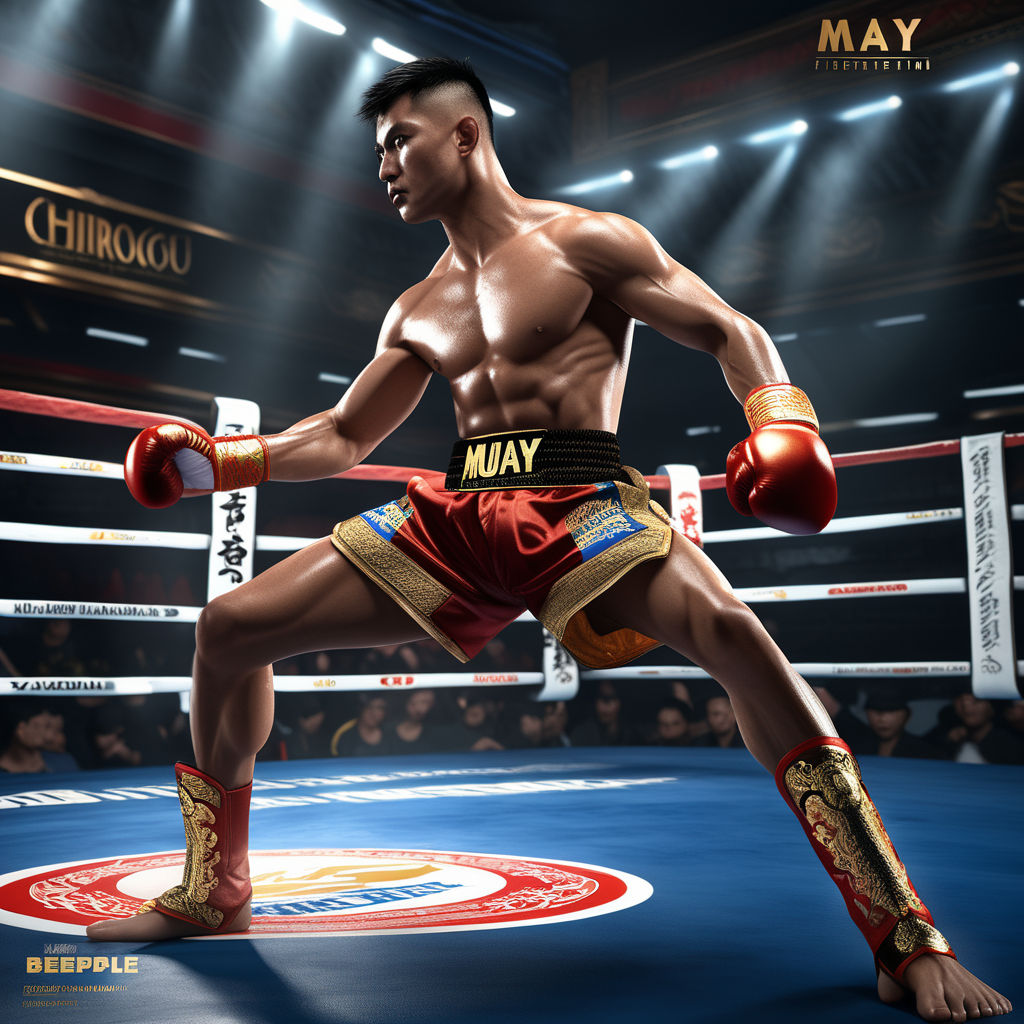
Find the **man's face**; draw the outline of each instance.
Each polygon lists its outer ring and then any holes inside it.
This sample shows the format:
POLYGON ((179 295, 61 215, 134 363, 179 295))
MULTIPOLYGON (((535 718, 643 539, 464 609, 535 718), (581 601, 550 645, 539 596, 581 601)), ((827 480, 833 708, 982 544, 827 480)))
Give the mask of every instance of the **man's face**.
POLYGON ((983 725, 993 717, 994 710, 990 701, 977 699, 973 694, 967 693, 958 696, 954 702, 956 712, 966 726, 975 729, 983 725))
POLYGON ((722 735, 728 732, 735 724, 735 718, 729 700, 724 697, 711 698, 707 703, 706 714, 709 727, 715 735, 722 735))
POLYGON ((906 709, 884 710, 867 709, 866 714, 871 729, 879 739, 885 741, 898 737, 904 731, 910 712, 906 709))
POLYGON ((564 700, 547 704, 544 709, 543 726, 543 734, 546 739, 555 738, 561 735, 564 731, 568 721, 568 713, 564 700))
POLYGON ((16 733, 17 739, 26 747, 33 749, 40 749, 44 747, 50 728, 48 722, 48 714, 41 712, 18 724, 16 733))
POLYGON ((617 693, 610 687, 602 686, 599 691, 595 703, 596 718, 603 724, 614 723, 618 718, 621 704, 617 693))
POLYGON ((369 701, 364 707, 361 716, 364 722, 371 727, 379 726, 386 716, 387 712, 387 702, 382 698, 376 698, 369 701))
POLYGON ((433 707, 435 698, 433 692, 426 690, 414 693, 407 699, 406 706, 406 713, 408 718, 415 721, 422 721, 433 707))
POLYGON ((663 708, 658 712, 657 721, 657 733, 660 740, 667 741, 673 741, 679 739, 685 735, 687 730, 687 723, 685 717, 678 709, 670 708, 663 708))
POLYGON ((450 201, 454 184, 458 180, 459 163, 453 139, 453 128, 440 110, 426 98, 419 96, 414 100, 408 95, 399 98, 385 114, 378 118, 375 149, 380 163, 377 177, 388 186, 389 197, 406 223, 418 223, 437 218, 450 201))

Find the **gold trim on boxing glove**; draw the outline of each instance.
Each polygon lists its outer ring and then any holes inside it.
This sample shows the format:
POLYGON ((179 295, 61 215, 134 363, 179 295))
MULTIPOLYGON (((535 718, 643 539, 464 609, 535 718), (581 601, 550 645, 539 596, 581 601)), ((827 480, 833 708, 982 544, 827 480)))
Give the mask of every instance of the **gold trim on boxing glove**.
POLYGON ((775 383, 761 386, 752 390, 745 401, 744 410, 750 429, 754 430, 768 423, 779 421, 801 422, 811 426, 817 431, 819 427, 819 422, 807 395, 799 388, 787 383, 775 383))
POLYGON ((241 435, 233 437, 214 437, 214 455, 217 476, 215 489, 219 491, 229 491, 258 485, 269 477, 269 449, 265 438, 259 435, 241 435))

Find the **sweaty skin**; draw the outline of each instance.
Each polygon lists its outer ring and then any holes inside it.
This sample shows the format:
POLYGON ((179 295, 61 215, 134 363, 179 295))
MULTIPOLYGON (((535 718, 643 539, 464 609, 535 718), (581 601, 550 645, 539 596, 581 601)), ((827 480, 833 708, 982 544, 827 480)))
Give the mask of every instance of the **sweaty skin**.
MULTIPOLYGON (((757 385, 789 380, 768 335, 668 255, 644 228, 621 216, 521 197, 511 188, 491 144, 482 112, 468 91, 456 86, 400 98, 377 123, 379 177, 405 223, 441 220, 450 244, 428 276, 399 297, 384 320, 374 357, 335 407, 268 438, 271 478, 296 481, 326 478, 357 465, 412 412, 435 371, 449 380, 460 437, 527 428, 591 428, 616 431, 636 317, 679 343, 714 355, 739 402, 757 385)), ((339 554, 326 537, 273 566, 258 577, 208 604, 199 618, 192 695, 192 731, 197 765, 231 789, 252 780, 255 755, 269 734, 273 718, 272 662, 302 652, 408 642, 426 634, 402 609, 339 554)), ((708 671, 727 691, 745 746, 771 773, 783 755, 805 739, 837 732, 818 699, 702 550, 677 536, 666 559, 645 562, 588 605, 588 616, 600 632, 626 625, 665 644, 708 671)), ((911 994, 923 1019, 960 1021, 1010 1012, 1010 1002, 949 957, 923 954, 908 966, 902 987, 882 973, 878 993, 888 1003, 911 994)), ((132 918, 98 923, 86 929, 93 940, 146 940, 201 933, 198 927, 153 912, 132 918)), ((248 927, 249 903, 240 910, 235 929, 248 927)))

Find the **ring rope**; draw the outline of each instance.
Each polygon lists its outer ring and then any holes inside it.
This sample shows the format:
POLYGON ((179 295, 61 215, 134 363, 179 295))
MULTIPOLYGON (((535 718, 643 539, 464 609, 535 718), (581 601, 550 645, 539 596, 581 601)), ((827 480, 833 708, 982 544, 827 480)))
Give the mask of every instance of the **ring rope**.
MULTIPOLYGON (((413 673, 312 676, 291 675, 275 676, 274 692, 362 692, 384 690, 459 688, 474 686, 539 686, 545 683, 544 672, 413 673)), ((110 696, 189 692, 193 683, 190 676, 82 677, 0 677, 0 696, 22 696, 44 692, 51 696, 80 696, 87 693, 110 696)), ((905 678, 909 676, 962 677, 971 675, 970 662, 840 663, 807 662, 793 664, 793 668, 806 678, 905 678)), ((642 666, 580 671, 580 679, 585 682, 627 679, 712 679, 710 675, 699 667, 686 665, 642 666)), ((1018 672, 1024 673, 1024 661, 1017 661, 1018 672)))
MULTIPOLYGON (((949 577, 886 581, 735 588, 734 595, 746 603, 791 602, 876 597, 896 597, 965 594, 967 582, 964 578, 949 577)), ((0 599, 0 618, 57 618, 180 623, 196 623, 203 607, 130 602, 104 601, 93 602, 40 599, 0 599)), ((531 612, 525 610, 515 622, 538 622, 531 612)), ((1014 576, 1014 590, 1024 592, 1024 576, 1014 576)))
MULTIPOLYGON (((461 688, 473 686, 542 686, 546 682, 544 672, 482 672, 477 672, 328 675, 290 675, 274 676, 274 692, 365 692, 379 689, 442 688, 461 688)), ((132 695, 191 691, 192 679, 188 676, 154 676, 82 677, 0 677, 0 696, 19 696, 42 692, 56 696, 79 696, 85 693, 108 695, 132 695)))
MULTIPOLYGON (((198 426, 187 418, 15 391, 0 388, 0 409, 51 416, 85 422, 123 426, 144 427, 167 422, 177 422, 200 430, 198 426)), ((958 454, 961 448, 961 440, 955 439, 922 444, 835 455, 831 459, 837 468, 958 454)), ((439 471, 406 467, 361 465, 336 475, 331 478, 371 480, 403 483, 418 474, 432 483, 445 475, 439 471)), ((725 487, 725 473, 700 477, 700 490, 719 489, 725 487)), ((661 474, 644 477, 652 488, 669 489, 669 478, 661 474)), ((1008 433, 1003 438, 1004 447, 1024 446, 1024 433, 1008 433)))
MULTIPOLYGON (((163 547, 196 550, 209 549, 212 535, 199 533, 91 527, 66 527, 53 525, 0 521, 0 539, 45 543, 109 544, 163 547)), ((960 507, 900 513, 886 513, 833 519, 818 535, 882 529, 899 526, 917 525, 963 520, 963 511, 960 507)), ((771 527, 753 527, 721 531, 707 531, 703 537, 704 543, 717 543, 795 537, 771 527)), ((296 551, 321 538, 261 534, 256 536, 256 549, 263 551, 296 551)), ((1014 505, 1011 510, 1013 520, 1024 519, 1024 505, 1014 505)))

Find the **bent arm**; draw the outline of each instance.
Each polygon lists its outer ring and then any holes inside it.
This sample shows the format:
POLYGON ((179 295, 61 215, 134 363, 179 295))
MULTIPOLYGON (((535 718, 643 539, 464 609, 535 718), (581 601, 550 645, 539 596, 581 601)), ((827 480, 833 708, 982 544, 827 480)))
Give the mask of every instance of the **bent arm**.
POLYGON ((409 350, 398 347, 382 347, 353 382, 335 407, 302 420, 280 434, 266 436, 270 454, 270 480, 305 481, 329 477, 358 465, 395 429, 410 415, 424 393, 432 372, 430 367, 409 350))
POLYGON ((735 397, 742 403, 752 389, 762 384, 789 382, 781 359, 766 330, 730 306, 697 276, 670 257, 646 229, 627 218, 612 214, 595 214, 582 231, 587 252, 585 270, 595 290, 629 314, 680 344, 714 354, 735 397))

